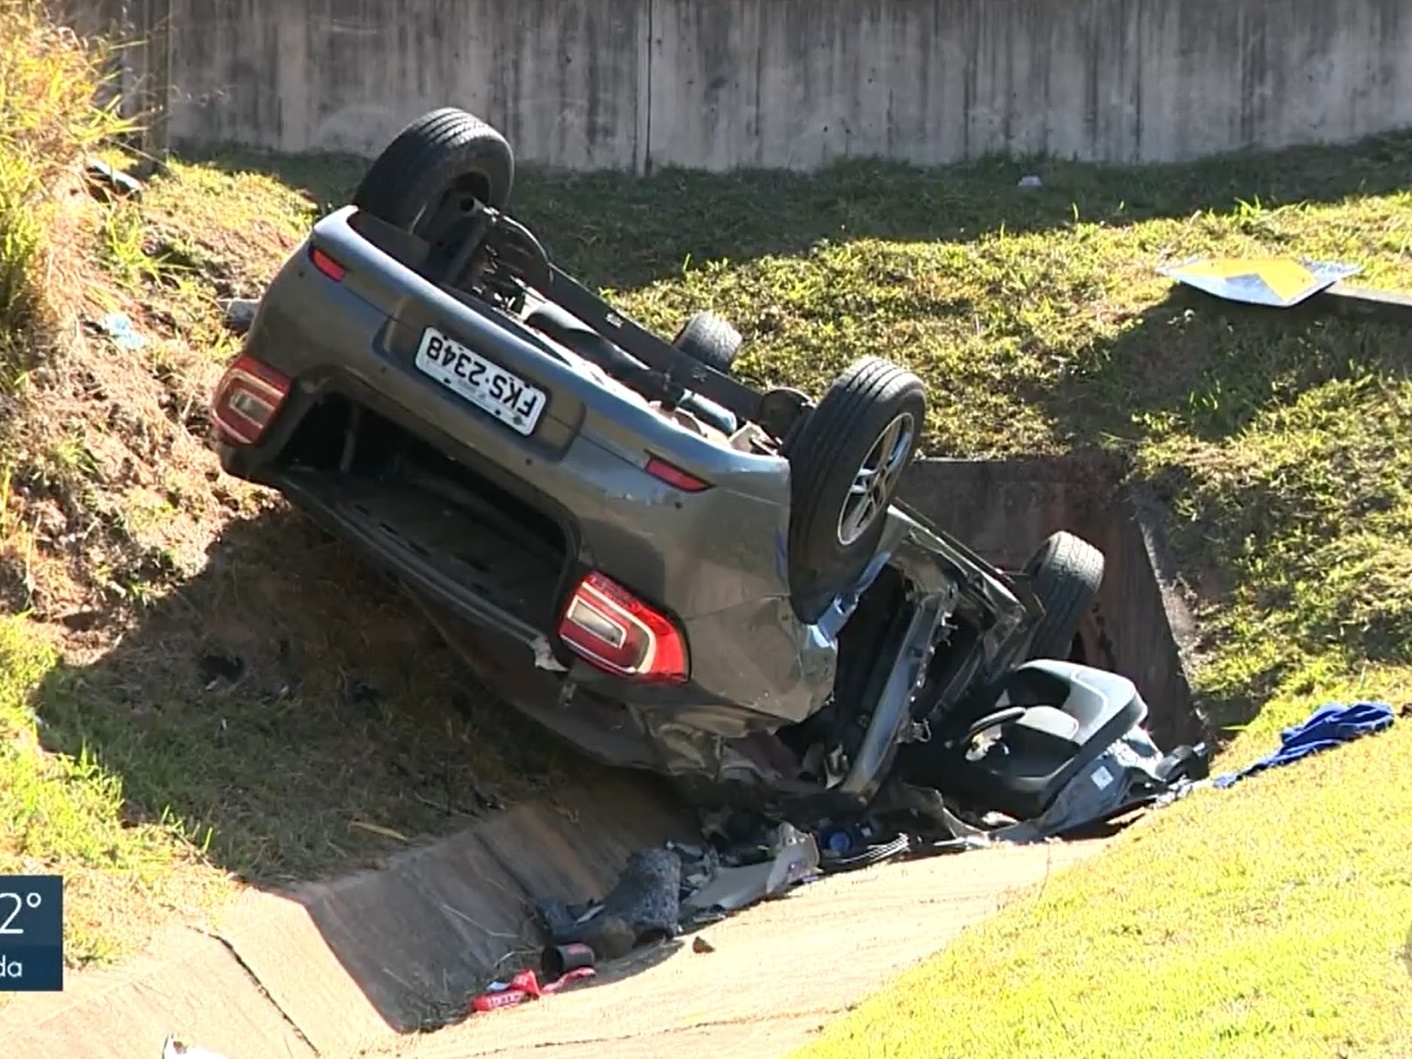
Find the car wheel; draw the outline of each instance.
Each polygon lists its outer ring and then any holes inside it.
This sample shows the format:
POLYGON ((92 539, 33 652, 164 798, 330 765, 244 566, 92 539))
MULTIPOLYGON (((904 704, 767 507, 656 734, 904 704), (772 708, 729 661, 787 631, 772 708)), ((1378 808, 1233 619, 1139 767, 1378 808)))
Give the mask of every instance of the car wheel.
POLYGON ((674 338, 672 344, 681 351, 721 373, 728 374, 743 343, 742 335, 726 320, 711 312, 699 312, 692 316, 674 338))
POLYGON ((500 210, 507 204, 513 184, 514 162, 511 147, 499 132, 473 115, 456 108, 443 108, 427 113, 406 126, 368 168, 352 198, 353 204, 394 226, 425 237, 444 224, 446 213, 467 211, 474 200, 500 210))
POLYGON ((1034 554, 1024 568, 1032 589, 1044 611, 1032 637, 1029 658, 1068 659, 1083 619, 1095 601, 1104 576, 1105 560, 1102 552, 1074 534, 1060 531, 1050 536, 1034 554))
POLYGON ((872 558, 885 526, 887 509, 916 450, 927 412, 925 387, 917 376, 887 361, 868 356, 854 363, 836 380, 789 444, 792 504, 788 548, 791 589, 796 612, 803 621, 816 622, 839 593, 851 587, 872 558))

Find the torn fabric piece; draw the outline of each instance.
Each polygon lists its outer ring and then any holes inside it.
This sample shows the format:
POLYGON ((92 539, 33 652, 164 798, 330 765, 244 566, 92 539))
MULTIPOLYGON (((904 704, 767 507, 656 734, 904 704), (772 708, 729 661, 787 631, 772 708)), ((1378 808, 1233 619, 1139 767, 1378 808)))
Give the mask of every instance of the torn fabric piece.
POLYGON ((571 907, 557 900, 544 898, 536 903, 536 911, 553 944, 585 943, 606 959, 617 958, 619 945, 603 943, 598 934, 609 924, 631 932, 628 947, 649 939, 675 937, 679 931, 680 909, 681 857, 669 847, 635 851, 618 881, 602 902, 595 905, 571 907))
POLYGON ((1281 734, 1281 745, 1278 750, 1241 770, 1214 779, 1214 786, 1224 789, 1247 777, 1272 767, 1288 765, 1303 758, 1364 736, 1384 731, 1394 723, 1394 713, 1390 706, 1380 702, 1359 702, 1349 705, 1330 703, 1321 706, 1301 724, 1284 729, 1281 734))

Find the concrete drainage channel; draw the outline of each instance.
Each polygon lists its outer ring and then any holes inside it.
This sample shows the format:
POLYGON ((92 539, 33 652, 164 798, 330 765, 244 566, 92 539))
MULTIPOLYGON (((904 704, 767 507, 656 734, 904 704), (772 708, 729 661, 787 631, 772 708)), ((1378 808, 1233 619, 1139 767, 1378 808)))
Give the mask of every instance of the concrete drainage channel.
POLYGON ((1161 509, 1150 499, 1121 485, 1119 467, 1100 457, 1074 456, 1000 461, 930 460, 915 463, 903 488, 904 499, 931 520, 1004 568, 1018 569, 1048 534, 1064 528, 1088 540, 1104 553, 1107 565, 1098 601, 1081 634, 1081 661, 1117 671, 1135 682, 1150 707, 1148 726, 1160 746, 1167 747, 1199 740, 1205 735, 1203 723, 1193 710, 1185 654, 1194 635, 1192 618, 1173 585, 1177 572, 1164 542, 1161 509))
MULTIPOLYGON (((26 998, 0 1011, 0 1030, 21 1053, 129 1057, 154 1055, 165 1033, 176 1031, 233 1059, 269 1056, 346 1056, 393 1047, 402 1035, 444 1023, 464 1011, 467 992, 534 959, 526 905, 537 897, 596 898, 610 888, 630 851, 692 836, 691 818, 651 778, 625 774, 597 789, 561 795, 555 803, 523 805, 451 838, 391 858, 384 868, 280 893, 248 893, 224 919, 216 935, 173 930, 150 955, 122 968, 79 976, 62 995, 26 998)), ((1048 533, 1067 528, 1103 549, 1107 563, 1102 593, 1075 649, 1078 658, 1133 678, 1150 705, 1149 729, 1164 748, 1202 738, 1181 655, 1192 624, 1170 582, 1156 513, 1119 486, 1116 469, 1098 460, 1065 458, 995 462, 920 461, 909 472, 903 495, 914 507, 1002 566, 1017 568, 1048 533)), ((1092 845, 1059 852, 1038 848, 979 852, 904 865, 889 873, 831 879, 719 929, 730 932, 769 919, 768 938, 750 943, 784 953, 785 966, 802 958, 809 937, 824 937, 824 960, 837 941, 825 926, 846 904, 851 922, 876 922, 878 938, 858 937, 858 974, 890 974, 945 943, 961 927, 1001 906, 1009 889, 1036 881, 1055 864, 1083 857, 1092 845), (933 893, 934 927, 917 936, 918 892, 933 893), (879 888, 884 877, 898 880, 898 896, 879 888), (909 924, 903 933, 886 937, 888 921, 909 924), (849 901, 873 902, 866 915, 849 901), (924 883, 909 877, 932 871, 924 883)), ((654 999, 631 1006, 651 1008, 659 1022, 616 1038, 651 1037, 643 1054, 658 1054, 669 1033, 717 1026, 711 1048, 734 1032, 727 1023, 751 1021, 748 996, 737 1017, 693 1020, 669 1007, 696 1004, 719 988, 728 961, 714 957, 693 987, 690 971, 663 971, 654 999)), ((826 987, 801 981, 800 1018, 774 1013, 779 1033, 755 1030, 750 1054, 779 1053, 803 1040, 828 1013, 846 1008, 866 985, 846 976, 826 987)), ((553 1041, 554 1014, 587 1005, 603 1017, 616 1010, 611 990, 590 990, 594 999, 566 993, 517 1026, 514 1036, 537 1055, 597 1054, 604 1040, 553 1041)), ((455 1033, 455 1055, 516 1054, 500 1030, 476 1041, 476 1017, 455 1033)), ((632 973, 674 957, 677 945, 631 956, 632 973)), ((521 697, 539 693, 532 683, 508 691, 521 697)))

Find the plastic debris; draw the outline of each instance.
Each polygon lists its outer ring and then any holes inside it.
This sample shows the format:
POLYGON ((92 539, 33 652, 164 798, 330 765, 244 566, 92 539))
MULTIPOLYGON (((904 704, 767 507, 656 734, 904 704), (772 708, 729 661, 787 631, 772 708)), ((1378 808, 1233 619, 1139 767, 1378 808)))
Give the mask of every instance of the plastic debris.
POLYGON ((575 981, 596 976, 593 967, 581 967, 570 971, 554 981, 541 985, 534 971, 527 970, 514 975, 509 982, 494 982, 487 986, 486 991, 472 998, 468 1007, 474 1013, 482 1013, 517 1005, 529 999, 537 999, 557 992, 575 981))
POLYGON ((227 329, 236 334, 244 334, 249 331, 260 304, 258 300, 239 298, 220 300, 219 305, 224 315, 224 323, 227 329))
POLYGON ((122 198, 139 199, 143 192, 143 183, 135 177, 118 169, 99 159, 94 158, 87 161, 85 168, 85 173, 90 191, 95 197, 106 201, 118 197, 122 198))
POLYGON ((684 907, 695 912, 734 911, 747 907, 767 898, 778 896, 819 871, 819 851, 814 837, 793 827, 788 823, 781 823, 775 833, 772 859, 749 865, 720 868, 709 882, 684 902, 684 907))
POLYGON ((1039 188, 1043 186, 1041 177, 1037 175, 1031 174, 1022 177, 1018 183, 1018 187, 1024 189, 1039 188))
POLYGON ((138 332, 126 314, 114 312, 107 314, 97 322, 98 328, 112 339, 119 348, 134 350, 145 346, 148 340, 138 332))
POLYGON ((1360 272, 1362 267, 1352 264, 1278 258, 1191 258, 1179 263, 1160 267, 1158 274, 1212 296, 1234 302, 1278 308, 1289 308, 1360 272))

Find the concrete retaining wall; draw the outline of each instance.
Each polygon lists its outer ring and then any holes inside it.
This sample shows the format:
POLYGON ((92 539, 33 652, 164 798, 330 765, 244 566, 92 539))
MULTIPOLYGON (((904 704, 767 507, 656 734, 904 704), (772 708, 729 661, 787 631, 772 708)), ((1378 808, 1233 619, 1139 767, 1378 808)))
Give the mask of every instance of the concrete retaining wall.
MULTIPOLYGON (((416 113, 449 103, 469 108, 503 128, 525 161, 559 167, 637 169, 668 164, 717 170, 741 166, 811 168, 847 156, 876 156, 934 165, 995 153, 1038 153, 1105 161, 1183 160, 1233 149, 1348 140, 1412 125, 1412 0, 456 0, 172 0, 172 135, 177 141, 234 143, 278 150, 375 152, 416 113)), ((73 0, 91 8, 105 0, 73 0)))
POLYGON ((1163 514, 1153 502, 1118 486, 1116 470, 1086 458, 991 461, 921 460, 912 464, 902 486, 905 499, 923 514, 992 561, 1008 569, 1020 569, 1043 540, 1053 532, 1066 529, 1090 541, 1104 553, 1106 561, 1104 581, 1084 637, 1087 662, 1109 668, 1133 680, 1149 704, 1151 732, 1165 748, 1206 737, 1205 724, 1193 708, 1189 669, 1185 650, 1193 634, 1190 614, 1169 581, 1174 573, 1165 557, 1160 522, 1163 514))

